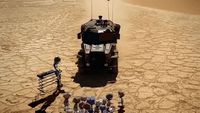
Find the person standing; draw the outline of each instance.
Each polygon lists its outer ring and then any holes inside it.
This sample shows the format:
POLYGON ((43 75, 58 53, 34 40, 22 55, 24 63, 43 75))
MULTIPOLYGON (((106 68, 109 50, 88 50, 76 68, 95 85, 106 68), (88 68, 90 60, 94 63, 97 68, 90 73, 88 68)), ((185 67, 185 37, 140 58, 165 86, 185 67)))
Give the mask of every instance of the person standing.
POLYGON ((62 72, 58 67, 59 63, 61 62, 61 58, 59 57, 55 57, 54 60, 54 64, 53 64, 55 71, 55 72, 57 79, 57 89, 60 90, 63 85, 61 82, 61 72, 62 72))

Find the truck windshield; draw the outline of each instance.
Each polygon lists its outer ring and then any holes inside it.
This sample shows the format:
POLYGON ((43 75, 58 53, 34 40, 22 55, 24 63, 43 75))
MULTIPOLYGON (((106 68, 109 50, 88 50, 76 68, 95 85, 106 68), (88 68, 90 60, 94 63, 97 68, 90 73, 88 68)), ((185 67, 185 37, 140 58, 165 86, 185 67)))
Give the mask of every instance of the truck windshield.
POLYGON ((85 32, 83 35, 82 39, 83 43, 90 44, 101 44, 112 43, 116 43, 117 40, 116 39, 113 33, 99 33, 85 32))

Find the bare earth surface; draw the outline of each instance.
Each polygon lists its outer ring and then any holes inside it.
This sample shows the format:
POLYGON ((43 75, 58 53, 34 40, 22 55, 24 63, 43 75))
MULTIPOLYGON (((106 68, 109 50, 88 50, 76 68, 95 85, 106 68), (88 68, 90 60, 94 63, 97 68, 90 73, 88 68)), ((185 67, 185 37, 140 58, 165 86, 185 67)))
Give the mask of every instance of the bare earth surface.
MULTIPOLYGON (((164 11, 132 5, 119 0, 116 0, 115 7, 114 21, 122 25, 121 38, 118 44, 120 55, 119 68, 119 72, 116 83, 109 84, 109 77, 102 75, 102 77, 94 74, 93 77, 84 76, 80 77, 78 82, 74 82, 73 76, 76 76, 77 70, 75 63, 77 53, 80 48, 80 42, 75 36, 79 32, 81 24, 89 20, 89 1, 77 0, 78 1, 68 0, 0 0, 0 83, 0 109, 1 113, 32 113, 41 107, 31 108, 27 105, 34 99, 37 94, 37 74, 52 68, 52 64, 54 56, 60 56, 62 59, 62 81, 64 85, 63 90, 71 92, 73 96, 77 96, 81 95, 101 97, 110 92, 114 93, 114 103, 117 103, 117 91, 122 90, 126 92, 125 101, 125 107, 126 113, 200 113, 200 16, 164 11)), ((50 113, 56 113, 63 112, 63 98, 61 93, 46 111, 50 113)))
POLYGON ((160 9, 164 10, 173 11, 185 13, 196 14, 200 14, 200 1, 198 0, 124 0, 127 1, 130 3, 132 3, 136 5, 139 5, 147 7, 151 7, 160 9))

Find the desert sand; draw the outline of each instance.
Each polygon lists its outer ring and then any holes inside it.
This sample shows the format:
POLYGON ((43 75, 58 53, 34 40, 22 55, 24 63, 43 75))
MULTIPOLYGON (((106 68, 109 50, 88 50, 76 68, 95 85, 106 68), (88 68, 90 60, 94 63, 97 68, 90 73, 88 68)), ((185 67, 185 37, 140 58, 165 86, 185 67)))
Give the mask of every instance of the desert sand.
MULTIPOLYGON (((114 9, 113 20, 122 26, 121 33, 121 38, 118 42, 119 56, 119 73, 114 84, 109 82, 114 80, 105 74, 95 74, 88 76, 76 76, 77 68, 75 64, 76 60, 76 55, 80 47, 80 40, 76 39, 76 35, 80 30, 80 25, 90 19, 90 1, 86 0, 0 0, 0 87, 0 109, 1 113, 32 113, 39 109, 41 105, 34 108, 27 106, 35 97, 38 93, 37 87, 38 83, 36 74, 52 69, 53 57, 60 56, 63 64, 59 67, 62 69, 62 77, 63 89, 67 92, 72 93, 73 97, 82 95, 91 96, 95 96, 99 98, 103 97, 106 93, 110 92, 114 94, 114 103, 117 103, 117 91, 122 89, 125 93, 125 107, 126 113, 200 113, 200 19, 199 10, 194 10, 194 13, 188 6, 183 12, 181 7, 180 10, 177 3, 181 0, 174 0, 169 3, 178 7, 174 10, 166 6, 164 9, 150 4, 144 0, 144 3, 140 2, 127 2, 120 0, 114 0, 114 9)), ((94 0, 93 10, 93 18, 100 14, 107 18, 107 7, 105 1, 94 0)), ((64 112, 63 103, 64 99, 61 93, 46 111, 49 113, 55 113, 64 112)), ((195 3, 194 8, 198 9, 199 0, 183 0, 186 4, 195 3)), ((158 2, 164 7, 166 2, 158 2)))
POLYGON ((135 5, 139 5, 145 7, 149 7, 165 10, 178 12, 192 14, 200 14, 200 1, 198 0, 124 0, 135 5))

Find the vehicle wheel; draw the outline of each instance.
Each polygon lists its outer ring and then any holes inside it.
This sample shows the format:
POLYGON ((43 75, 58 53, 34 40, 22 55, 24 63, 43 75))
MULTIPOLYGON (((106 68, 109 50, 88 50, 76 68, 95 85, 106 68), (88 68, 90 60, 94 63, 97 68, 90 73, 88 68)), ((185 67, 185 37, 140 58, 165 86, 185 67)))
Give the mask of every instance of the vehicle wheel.
POLYGON ((118 74, 118 59, 113 59, 112 63, 113 61, 112 66, 113 66, 112 69, 112 73, 114 74, 118 74))
POLYGON ((78 73, 84 73, 85 72, 84 59, 85 58, 80 58, 79 57, 77 66, 78 68, 78 73))
POLYGON ((85 71, 84 67, 78 67, 78 72, 79 74, 83 74, 85 71))
POLYGON ((113 67, 112 70, 113 75, 114 74, 118 74, 118 67, 113 67))

